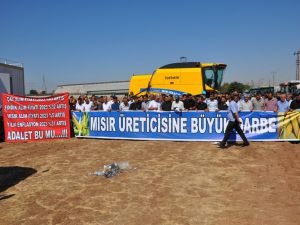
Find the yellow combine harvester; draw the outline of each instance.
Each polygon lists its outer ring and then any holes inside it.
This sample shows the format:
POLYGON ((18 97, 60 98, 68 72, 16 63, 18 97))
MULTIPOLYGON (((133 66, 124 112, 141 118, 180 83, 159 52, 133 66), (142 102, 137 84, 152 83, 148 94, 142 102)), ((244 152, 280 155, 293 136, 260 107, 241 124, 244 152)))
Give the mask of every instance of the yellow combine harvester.
POLYGON ((175 63, 166 65, 159 68, 154 71, 153 74, 141 74, 132 76, 130 81, 129 94, 139 96, 148 93, 159 93, 175 95, 180 95, 188 93, 194 95, 205 94, 208 92, 218 91, 219 88, 223 79, 223 74, 227 64, 213 63, 187 62, 182 62, 180 63, 175 63))

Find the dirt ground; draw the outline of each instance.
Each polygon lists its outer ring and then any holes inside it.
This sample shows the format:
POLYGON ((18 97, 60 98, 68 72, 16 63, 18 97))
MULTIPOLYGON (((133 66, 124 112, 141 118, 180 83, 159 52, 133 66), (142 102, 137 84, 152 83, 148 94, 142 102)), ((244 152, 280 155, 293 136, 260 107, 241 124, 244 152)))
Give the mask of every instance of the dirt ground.
POLYGON ((235 145, 226 150, 219 150, 215 145, 205 142, 186 143, 182 142, 98 140, 86 139, 73 139, 48 142, 14 144, 0 143, 0 225, 39 224, 104 224, 129 225, 152 224, 157 225, 196 224, 206 225, 226 224, 299 225, 300 217, 300 145, 285 143, 252 143, 247 149, 235 145), (109 179, 103 177, 87 175, 89 173, 101 169, 104 164, 127 160, 135 169, 109 179))

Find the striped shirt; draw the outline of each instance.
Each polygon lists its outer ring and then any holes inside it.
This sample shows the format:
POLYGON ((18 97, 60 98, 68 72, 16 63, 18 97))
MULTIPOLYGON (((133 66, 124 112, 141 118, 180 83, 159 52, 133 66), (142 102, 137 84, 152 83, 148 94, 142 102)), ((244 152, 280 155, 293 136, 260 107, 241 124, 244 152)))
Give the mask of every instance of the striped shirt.
POLYGON ((265 101, 265 110, 268 111, 276 111, 278 110, 277 99, 275 98, 270 99, 269 101, 268 97, 265 101))

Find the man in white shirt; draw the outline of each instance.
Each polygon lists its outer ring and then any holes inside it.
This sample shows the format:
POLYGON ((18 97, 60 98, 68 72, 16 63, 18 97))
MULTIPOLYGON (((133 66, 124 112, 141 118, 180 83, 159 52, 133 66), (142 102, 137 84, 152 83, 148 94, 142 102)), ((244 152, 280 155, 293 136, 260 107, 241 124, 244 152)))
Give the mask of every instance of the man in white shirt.
POLYGON ((214 112, 218 111, 218 101, 216 99, 214 94, 211 94, 209 98, 206 102, 208 107, 208 110, 214 112))
POLYGON ((84 110, 84 108, 82 98, 79 97, 76 104, 76 111, 79 111, 83 112, 84 110))
POLYGON ((110 101, 109 103, 106 96, 104 97, 103 98, 103 104, 102 102, 103 111, 111 111, 111 106, 110 101))
POLYGON ((110 106, 114 103, 114 100, 115 96, 110 96, 110 100, 107 102, 111 105, 110 106))
POLYGON ((149 103, 148 107, 148 111, 160 110, 160 107, 159 96, 151 95, 150 97, 151 101, 149 103))
POLYGON ((129 106, 133 103, 135 102, 135 98, 133 96, 129 96, 129 101, 128 102, 129 106))
POLYGON ((122 111, 129 111, 130 105, 127 98, 128 97, 124 97, 122 102, 120 103, 119 110, 122 111))
POLYGON ((158 109, 156 110, 161 111, 161 103, 162 97, 157 95, 156 97, 156 101, 158 106, 158 109))
POLYGON ((249 95, 245 95, 244 98, 244 100, 240 100, 238 105, 239 109, 239 111, 252 111, 253 109, 253 105, 252 101, 249 101, 249 95))
POLYGON ((181 100, 180 102, 180 98, 179 96, 175 96, 175 101, 172 102, 171 110, 174 111, 180 112, 184 110, 184 104, 181 100))
POLYGON ((83 104, 83 111, 87 112, 91 111, 92 105, 93 107, 93 102, 88 99, 90 98, 86 97, 85 96, 85 100, 83 104))
POLYGON ((141 107, 141 108, 143 111, 147 111, 148 109, 149 103, 148 96, 146 95, 143 96, 143 101, 141 107))

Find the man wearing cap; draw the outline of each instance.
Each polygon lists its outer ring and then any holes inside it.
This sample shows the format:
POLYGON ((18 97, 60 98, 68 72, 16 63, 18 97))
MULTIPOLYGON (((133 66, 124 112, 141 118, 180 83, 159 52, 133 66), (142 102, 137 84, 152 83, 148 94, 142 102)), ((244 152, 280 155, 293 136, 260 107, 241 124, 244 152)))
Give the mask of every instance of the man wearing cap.
POLYGON ((228 109, 228 120, 229 120, 228 124, 226 128, 224 137, 219 146, 221 148, 225 148, 225 146, 229 138, 231 132, 235 129, 241 137, 243 141, 243 143, 242 147, 250 145, 242 130, 240 126, 240 124, 238 112, 238 105, 237 103, 239 99, 239 95, 237 92, 233 92, 233 98, 230 103, 228 109))

